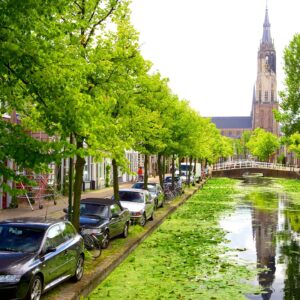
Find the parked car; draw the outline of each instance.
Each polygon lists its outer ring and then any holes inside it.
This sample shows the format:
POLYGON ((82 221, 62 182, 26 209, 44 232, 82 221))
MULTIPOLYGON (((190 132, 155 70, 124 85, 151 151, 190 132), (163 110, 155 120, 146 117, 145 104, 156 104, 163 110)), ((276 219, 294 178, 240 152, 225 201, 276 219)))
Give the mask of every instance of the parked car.
MULTIPOLYGON (((162 188, 159 183, 152 182, 148 182, 147 189, 150 192, 151 196, 154 200, 155 208, 162 207, 163 207, 164 203, 164 196, 162 188)), ((132 188, 140 189, 144 189, 144 182, 137 182, 132 185, 132 188)))
MULTIPOLYGON (((179 176, 174 176, 175 185, 179 187, 180 188, 182 188, 182 182, 183 184, 181 177, 179 176)), ((169 185, 173 184, 172 183, 172 176, 166 176, 164 180, 164 184, 169 185)))
POLYGON ((107 198, 87 198, 80 201, 80 226, 82 230, 82 233, 91 234, 95 235, 100 241, 103 248, 107 248, 109 244, 110 239, 117 236, 121 236, 125 238, 128 236, 128 231, 130 223, 130 214, 128 209, 123 207, 117 202, 111 199, 107 198))
MULTIPOLYGON (((182 183, 186 183, 187 185, 188 181, 188 174, 187 176, 185 175, 181 175, 180 178, 182 182, 182 183)), ((195 180, 193 175, 190 175, 190 184, 195 184, 195 180)))
MULTIPOLYGON (((164 189, 165 195, 170 192, 174 194, 170 197, 173 198, 176 196, 180 195, 184 192, 183 189, 183 185, 182 178, 179 176, 174 176, 174 190, 172 187, 172 176, 166 176, 164 180, 164 189)), ((167 196, 166 198, 168 198, 167 196)))
POLYGON ((151 195, 148 190, 136 189, 122 189, 119 191, 120 201, 121 205, 129 210, 130 212, 132 222, 136 223, 137 222, 142 226, 144 226, 147 220, 153 220, 154 214, 154 199, 152 199, 151 195))
POLYGON ((24 218, 20 219, 13 219, 0 222, 0 299, 30 299, 39 300, 44 292, 68 278, 78 281, 82 278, 84 267, 84 246, 82 237, 76 231, 72 224, 68 221, 39 218, 24 218))

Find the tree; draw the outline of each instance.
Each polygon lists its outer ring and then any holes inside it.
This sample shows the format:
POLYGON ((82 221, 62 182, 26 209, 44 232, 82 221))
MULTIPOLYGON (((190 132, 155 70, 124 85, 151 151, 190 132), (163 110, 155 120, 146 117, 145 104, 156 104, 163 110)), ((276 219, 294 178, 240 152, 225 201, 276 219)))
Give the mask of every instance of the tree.
MULTIPOLYGON (((95 0, 69 1, 26 1, 18 6, 17 1, 9 0, 2 4, 1 9, 4 13, 4 17, 1 21, 1 39, 5 41, 1 45, 0 64, 1 78, 0 83, 3 91, 2 102, 12 109, 17 109, 21 116, 23 122, 39 127, 50 135, 58 135, 63 140, 68 140, 71 135, 75 138, 75 151, 69 156, 76 155, 74 191, 73 204, 74 208, 73 223, 79 229, 79 203, 80 199, 84 164, 84 157, 92 154, 99 158, 105 153, 105 143, 108 133, 105 126, 107 119, 106 111, 108 95, 96 88, 110 76, 106 70, 107 61, 93 60, 106 50, 100 47, 96 47, 99 36, 104 39, 108 30, 106 25, 111 26, 114 16, 118 17, 115 11, 123 9, 118 0, 99 1, 95 0), (20 6, 24 9, 26 15, 22 15, 20 6)), ((124 0, 124 8, 128 4, 124 0)))
POLYGON ((11 123, 0 118, 0 173, 1 175, 0 186, 3 190, 13 194, 18 191, 6 183, 8 181, 13 181, 16 183, 30 183, 27 177, 22 175, 22 171, 30 169, 35 172, 39 173, 48 171, 48 164, 52 162, 58 161, 62 158, 60 152, 62 145, 54 142, 44 142, 37 140, 26 133, 21 125, 11 123), (19 173, 17 173, 11 168, 7 166, 7 161, 12 160, 14 164, 17 164, 19 173))
POLYGON ((288 150, 295 153, 297 157, 300 157, 300 133, 297 132, 293 134, 288 138, 287 144, 288 142, 288 150))
POLYGON ((277 149, 279 149, 280 145, 278 138, 275 135, 260 128, 256 128, 252 135, 251 135, 250 139, 246 145, 249 150, 250 150, 251 154, 259 158, 260 160, 265 161, 269 161, 272 154, 275 154, 277 149))
POLYGON ((284 91, 281 91, 280 94, 282 101, 280 105, 281 111, 276 113, 276 117, 278 121, 282 124, 282 130, 286 135, 290 135, 295 132, 300 132, 300 71, 299 67, 300 59, 300 34, 296 34, 293 38, 288 47, 285 48, 284 53, 284 60, 285 82, 284 80, 285 87, 284 91))

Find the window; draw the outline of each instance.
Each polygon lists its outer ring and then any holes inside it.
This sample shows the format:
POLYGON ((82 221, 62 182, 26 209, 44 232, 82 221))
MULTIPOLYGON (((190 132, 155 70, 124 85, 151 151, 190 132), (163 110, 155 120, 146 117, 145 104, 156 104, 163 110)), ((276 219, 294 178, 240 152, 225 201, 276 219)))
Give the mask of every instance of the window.
POLYGON ((67 241, 75 237, 76 233, 76 231, 74 227, 69 223, 63 223, 64 231, 63 229, 64 240, 67 241))
POLYGON ((101 205, 94 203, 80 203, 80 214, 83 215, 95 215, 103 218, 107 218, 108 216, 108 207, 105 205, 101 205))
POLYGON ((119 191, 120 201, 136 202, 140 203, 144 203, 144 200, 143 193, 135 192, 123 191, 119 191))
POLYGON ((65 242, 65 240, 63 234, 63 228, 58 223, 50 228, 47 234, 47 236, 45 244, 45 249, 47 249, 49 247, 57 247, 63 243, 65 242))
POLYGON ((112 215, 115 214, 120 214, 121 212, 121 208, 118 206, 120 205, 114 204, 110 206, 112 215))
POLYGON ((272 89, 271 94, 271 100, 273 103, 274 99, 274 91, 272 89))
POLYGON ((265 91, 265 102, 269 101, 268 100, 268 91, 265 91))
POLYGON ((259 91, 259 102, 263 101, 262 100, 262 94, 260 89, 259 91))
POLYGON ((17 252, 34 252, 38 250, 41 244, 44 234, 44 229, 33 228, 21 226, 5 225, 0 225, 0 250, 10 249, 17 252))

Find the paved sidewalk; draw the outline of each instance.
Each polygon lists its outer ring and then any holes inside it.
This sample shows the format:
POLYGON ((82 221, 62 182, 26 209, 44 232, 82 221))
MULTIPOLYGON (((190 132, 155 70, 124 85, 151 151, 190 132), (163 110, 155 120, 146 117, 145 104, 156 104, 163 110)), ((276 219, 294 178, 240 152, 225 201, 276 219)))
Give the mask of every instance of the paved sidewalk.
MULTIPOLYGON (((56 200, 56 206, 53 200, 44 200, 42 203, 44 208, 40 209, 38 203, 34 204, 32 211, 30 205, 26 202, 20 204, 18 208, 4 209, 0 210, 0 220, 15 218, 28 217, 43 217, 48 218, 46 217, 60 218, 64 216, 63 208, 68 208, 68 198, 62 196, 56 200)), ((111 197, 113 194, 113 187, 105 188, 99 190, 88 191, 82 193, 82 198, 93 197, 111 197)), ((120 184, 120 188, 127 188, 131 187, 133 183, 124 183, 120 184)))

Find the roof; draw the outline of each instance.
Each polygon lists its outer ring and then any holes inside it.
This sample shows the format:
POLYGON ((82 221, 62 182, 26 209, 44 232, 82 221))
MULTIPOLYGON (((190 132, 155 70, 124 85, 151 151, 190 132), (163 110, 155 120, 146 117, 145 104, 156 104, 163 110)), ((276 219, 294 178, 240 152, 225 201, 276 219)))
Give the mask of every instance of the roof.
POLYGON ((102 205, 111 205, 116 203, 113 199, 109 198, 84 198, 86 199, 81 199, 81 203, 90 203, 102 205))
POLYGON ((211 122, 215 124, 217 128, 222 129, 228 128, 233 129, 239 129, 237 128, 246 129, 252 129, 252 120, 251 116, 238 116, 236 117, 213 117, 211 118, 211 122))
POLYGON ((64 222, 63 220, 50 218, 45 219, 44 217, 24 217, 20 218, 14 218, 5 220, 0 222, 0 224, 13 224, 19 226, 29 227, 42 228, 47 228, 53 224, 64 222))
POLYGON ((271 36, 270 27, 271 25, 269 21, 268 10, 269 9, 266 9, 265 16, 265 18, 263 26, 263 34, 262 41, 263 43, 267 43, 272 44, 272 40, 271 36))
POLYGON ((142 189, 128 188, 124 189, 120 189, 119 192, 129 192, 142 193, 146 193, 149 191, 142 189))

